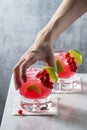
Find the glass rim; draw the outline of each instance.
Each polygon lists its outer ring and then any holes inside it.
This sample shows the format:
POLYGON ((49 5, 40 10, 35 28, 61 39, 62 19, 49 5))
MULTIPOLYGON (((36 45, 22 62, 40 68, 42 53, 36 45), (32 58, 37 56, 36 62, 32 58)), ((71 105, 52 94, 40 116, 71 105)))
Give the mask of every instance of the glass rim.
POLYGON ((61 48, 54 48, 53 50, 54 54, 56 52, 67 52, 68 50, 69 49, 61 48))

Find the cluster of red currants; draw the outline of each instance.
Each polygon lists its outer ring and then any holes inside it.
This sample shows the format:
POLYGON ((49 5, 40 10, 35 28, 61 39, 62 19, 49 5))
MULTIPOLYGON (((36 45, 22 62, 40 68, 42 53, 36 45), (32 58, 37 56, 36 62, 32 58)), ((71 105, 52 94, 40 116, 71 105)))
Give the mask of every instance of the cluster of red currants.
POLYGON ((42 71, 37 73, 36 77, 40 79, 41 83, 46 87, 52 89, 53 89, 53 83, 54 82, 50 81, 50 77, 48 72, 45 70, 42 71))
POLYGON ((74 57, 71 57, 69 52, 67 52, 65 58, 66 56, 67 61, 70 66, 70 70, 73 72, 76 72, 77 68, 76 61, 75 62, 74 57))

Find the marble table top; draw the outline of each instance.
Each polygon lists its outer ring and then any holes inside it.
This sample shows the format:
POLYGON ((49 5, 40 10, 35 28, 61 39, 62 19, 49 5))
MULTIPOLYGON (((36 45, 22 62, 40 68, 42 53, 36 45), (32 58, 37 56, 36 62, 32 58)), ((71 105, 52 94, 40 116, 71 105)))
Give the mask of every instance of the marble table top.
POLYGON ((1 126, 1 130, 59 130, 57 129, 64 130, 86 130, 87 128, 87 74, 82 74, 83 73, 79 74, 75 74, 79 77, 81 77, 82 92, 81 93, 69 94, 57 94, 59 95, 58 110, 59 111, 57 115, 47 116, 13 116, 12 113, 12 109, 14 98, 18 95, 18 91, 16 91, 14 85, 13 81, 13 77, 11 78, 11 82, 10 82, 8 94, 5 107, 3 116, 1 126))

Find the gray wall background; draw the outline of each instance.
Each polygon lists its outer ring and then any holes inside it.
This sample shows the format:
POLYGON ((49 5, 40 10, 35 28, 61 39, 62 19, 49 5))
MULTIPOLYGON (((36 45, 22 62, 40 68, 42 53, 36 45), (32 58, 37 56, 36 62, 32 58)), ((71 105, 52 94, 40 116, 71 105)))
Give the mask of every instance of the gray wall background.
MULTIPOLYGON (((22 55, 32 44, 35 38, 38 31, 45 26, 52 16, 60 4, 62 0, 0 0, 0 121, 1 119, 7 95, 8 90, 13 67, 22 55)), ((86 51, 87 47, 87 14, 84 14, 82 17, 75 22, 63 33, 60 36, 55 42, 53 46, 54 48, 56 47, 70 49, 76 49, 82 52, 84 58, 83 61, 83 65, 79 67, 78 72, 83 73, 87 73, 87 55, 86 51)))

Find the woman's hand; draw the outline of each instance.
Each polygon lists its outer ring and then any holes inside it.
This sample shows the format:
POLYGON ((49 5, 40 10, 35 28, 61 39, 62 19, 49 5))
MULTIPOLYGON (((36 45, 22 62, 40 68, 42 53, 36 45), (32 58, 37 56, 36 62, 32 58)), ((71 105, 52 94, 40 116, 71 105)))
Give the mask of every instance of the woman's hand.
POLYGON ((55 64, 53 56, 53 52, 51 46, 51 42, 52 42, 66 29, 77 19, 87 11, 87 0, 76 0, 78 1, 72 0, 64 0, 56 11, 53 16, 49 22, 41 32, 39 33, 38 34, 34 43, 32 47, 27 51, 25 53, 20 59, 16 66, 15 66, 13 70, 15 85, 17 90, 21 85, 19 78, 21 77, 24 80, 22 81, 26 81, 26 68, 33 64, 34 63, 38 60, 41 60, 46 62, 51 66, 55 67, 55 64), (78 11, 77 9, 78 7, 78 11))
POLYGON ((37 37, 34 43, 30 49, 25 52, 18 62, 13 69, 13 74, 14 78, 15 88, 18 89, 21 87, 21 83, 19 79, 20 79, 20 76, 25 83, 27 79, 26 78, 26 70, 29 66, 33 64, 37 61, 40 60, 45 62, 49 64, 50 66, 55 67, 55 65, 53 53, 50 42, 51 41, 47 39, 47 34, 45 38, 44 37, 43 33, 39 33, 37 36, 37 37))

